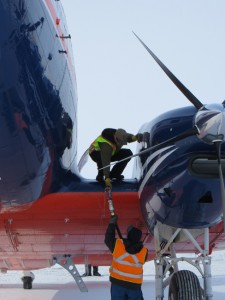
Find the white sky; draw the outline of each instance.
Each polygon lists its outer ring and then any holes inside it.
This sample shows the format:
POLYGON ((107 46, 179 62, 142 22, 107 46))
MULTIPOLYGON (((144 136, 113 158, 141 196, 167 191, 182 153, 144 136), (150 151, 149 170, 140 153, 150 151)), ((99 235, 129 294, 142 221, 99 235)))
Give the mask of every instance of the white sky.
MULTIPOLYGON (((221 103, 225 98, 225 0, 169 0, 61 0, 67 17, 67 21, 73 44, 78 90, 78 160, 90 144, 101 132, 106 127, 123 128, 131 133, 137 133, 142 124, 149 121, 161 113, 174 108, 190 105, 189 101, 182 95, 159 67, 132 33, 133 30, 198 99, 204 103, 217 102, 221 103)), ((83 177, 94 178, 97 172, 95 164, 90 160, 82 172, 83 177)), ((130 162, 124 173, 126 177, 131 177, 133 163, 130 162)), ((134 151, 136 146, 129 147, 134 151)))

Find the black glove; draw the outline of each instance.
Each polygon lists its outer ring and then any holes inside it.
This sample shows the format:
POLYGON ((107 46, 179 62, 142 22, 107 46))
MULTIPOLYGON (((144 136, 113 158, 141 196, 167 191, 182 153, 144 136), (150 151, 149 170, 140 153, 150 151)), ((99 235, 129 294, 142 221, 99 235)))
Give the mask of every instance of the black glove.
POLYGON ((116 224, 117 220, 118 220, 118 216, 116 215, 114 215, 110 217, 110 222, 108 223, 112 224, 116 224))
POLYGON ((143 141, 143 134, 139 133, 136 135, 137 141, 139 143, 143 141))

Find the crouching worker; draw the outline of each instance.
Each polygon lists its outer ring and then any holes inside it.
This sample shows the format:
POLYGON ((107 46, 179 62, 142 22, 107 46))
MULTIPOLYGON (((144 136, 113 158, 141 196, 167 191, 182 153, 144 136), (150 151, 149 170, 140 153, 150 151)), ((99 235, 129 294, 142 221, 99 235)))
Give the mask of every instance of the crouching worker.
POLYGON ((111 216, 111 218, 105 234, 105 243, 109 249, 112 253, 112 263, 110 269, 111 293, 111 300, 144 300, 142 292, 141 287, 143 280, 143 265, 147 259, 148 251, 141 241, 142 231, 135 227, 129 226, 127 230, 127 239, 116 239, 115 234, 116 227, 115 225, 117 221, 117 215, 111 216))
POLYGON ((102 182, 101 181, 105 180, 105 184, 111 188, 112 188, 111 179, 122 180, 124 177, 122 173, 130 159, 129 157, 132 156, 132 151, 126 148, 122 149, 123 145, 137 141, 137 142, 141 142, 143 138, 143 134, 139 133, 135 135, 128 133, 123 129, 119 129, 106 128, 102 132, 89 147, 89 154, 92 160, 97 163, 98 173, 95 180, 102 182), (111 171, 109 166, 111 162, 118 161, 126 158, 129 158, 121 162, 115 164, 111 171), (108 166, 107 168, 101 169, 101 168, 108 166))

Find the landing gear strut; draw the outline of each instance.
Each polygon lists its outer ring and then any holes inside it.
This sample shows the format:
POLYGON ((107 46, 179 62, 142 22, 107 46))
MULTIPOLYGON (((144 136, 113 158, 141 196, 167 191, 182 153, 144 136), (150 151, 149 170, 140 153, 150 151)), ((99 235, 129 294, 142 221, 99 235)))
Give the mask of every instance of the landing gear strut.
POLYGON ((212 294, 211 261, 211 257, 209 257, 209 228, 204 228, 204 249, 202 249, 192 234, 190 230, 177 228, 174 232, 169 240, 165 243, 164 248, 160 247, 160 234, 159 229, 161 227, 156 224, 154 231, 155 245, 157 256, 155 260, 156 296, 156 300, 164 300, 164 289, 169 285, 169 294, 168 299, 171 300, 211 300, 213 296, 212 294), (174 240, 179 239, 179 235, 181 232, 185 235, 187 239, 193 243, 200 253, 198 257, 192 258, 183 257, 179 258, 176 257, 174 240), (184 261, 194 266, 200 273, 202 275, 204 288, 202 290, 197 276, 193 272, 186 270, 178 271, 178 262, 184 261), (166 279, 166 272, 171 271, 171 267, 173 270, 166 279))

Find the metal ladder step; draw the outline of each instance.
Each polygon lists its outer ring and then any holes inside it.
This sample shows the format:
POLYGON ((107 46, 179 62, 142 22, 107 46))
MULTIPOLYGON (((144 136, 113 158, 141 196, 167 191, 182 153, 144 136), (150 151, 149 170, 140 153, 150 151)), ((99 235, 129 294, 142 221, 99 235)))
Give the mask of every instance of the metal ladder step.
POLYGON ((57 264, 58 264, 68 271, 72 276, 75 280, 81 292, 88 292, 88 290, 83 280, 78 271, 71 255, 61 255, 54 257, 54 258, 57 264))

